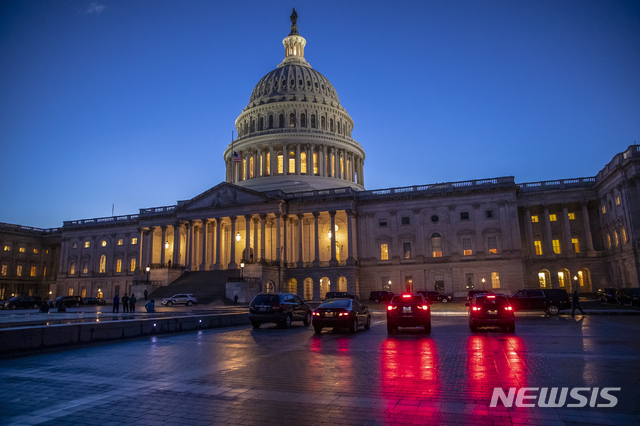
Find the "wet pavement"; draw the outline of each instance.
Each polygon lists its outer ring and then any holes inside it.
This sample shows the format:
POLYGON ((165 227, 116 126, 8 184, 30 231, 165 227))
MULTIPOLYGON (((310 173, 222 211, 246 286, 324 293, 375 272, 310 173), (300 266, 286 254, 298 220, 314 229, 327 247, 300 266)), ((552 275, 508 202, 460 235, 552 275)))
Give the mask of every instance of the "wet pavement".
MULTIPOLYGON (((471 334, 463 316, 434 315, 431 336, 416 329, 405 329, 397 336, 387 336, 384 312, 375 311, 371 330, 354 334, 326 331, 319 335, 297 323, 289 330, 266 326, 258 330, 243 326, 142 338, 12 359, 3 359, 0 374, 0 424, 198 425, 223 424, 237 425, 384 424, 483 424, 510 425, 640 424, 640 316, 523 316, 517 318, 516 334, 488 330, 471 334), (504 389, 530 387, 621 387, 612 393, 619 400, 613 408, 584 407, 578 408, 506 408, 501 402, 494 408, 489 406, 494 388, 504 389)), ((592 404, 608 402, 601 397, 592 404)))

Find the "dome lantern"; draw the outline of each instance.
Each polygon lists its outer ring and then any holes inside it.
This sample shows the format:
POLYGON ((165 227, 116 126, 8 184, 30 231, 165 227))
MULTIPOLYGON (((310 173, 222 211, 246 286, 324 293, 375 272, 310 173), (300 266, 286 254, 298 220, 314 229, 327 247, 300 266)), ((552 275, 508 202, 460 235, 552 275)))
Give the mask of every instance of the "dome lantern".
POLYGON ((290 17, 292 25, 290 34, 282 41, 285 48, 285 58, 278 67, 282 67, 289 64, 301 65, 311 67, 306 61, 304 57, 304 48, 306 44, 306 39, 301 36, 298 32, 297 19, 297 14, 294 7, 291 17, 290 17))

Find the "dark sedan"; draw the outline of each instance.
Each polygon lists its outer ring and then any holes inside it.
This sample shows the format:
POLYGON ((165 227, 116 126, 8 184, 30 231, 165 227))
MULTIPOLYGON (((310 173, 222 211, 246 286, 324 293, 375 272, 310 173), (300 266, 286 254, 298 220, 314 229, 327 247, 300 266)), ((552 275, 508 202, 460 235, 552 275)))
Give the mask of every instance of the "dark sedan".
POLYGON ((37 309, 42 303, 42 299, 38 296, 18 296, 10 299, 4 303, 3 308, 6 309, 26 308, 30 308, 37 309))
POLYGON ((276 294, 268 293, 260 293, 253 298, 249 306, 249 318, 252 325, 255 329, 259 328, 261 324, 268 323, 275 323, 284 328, 290 328, 292 321, 302 321, 305 326, 311 325, 311 310, 310 306, 296 295, 292 293, 280 293, 276 294))
POLYGON ((358 300, 349 298, 347 299, 332 299, 325 302, 318 306, 313 312, 313 317, 312 322, 315 332, 319 334, 324 327, 339 328, 347 328, 353 333, 357 332, 358 327, 363 326, 365 330, 369 330, 371 323, 371 316, 367 306, 360 304, 358 300))
POLYGON ((508 298, 502 295, 476 294, 470 303, 466 303, 466 306, 469 306, 469 326, 472 332, 477 331, 478 327, 501 327, 511 332, 515 331, 515 318, 513 308, 510 303, 508 298))
POLYGON ((428 305, 421 294, 407 293, 394 296, 387 308, 387 328, 388 334, 398 333, 398 327, 424 327, 424 332, 431 333, 431 313, 428 305))
POLYGON ((444 295, 436 291, 419 291, 416 293, 422 294, 427 302, 433 302, 435 301, 440 302, 447 303, 452 301, 452 296, 448 295, 444 295))
POLYGON ((77 307, 81 305, 85 305, 83 299, 79 296, 58 296, 54 301, 54 306, 58 306, 59 303, 62 303, 64 307, 77 307))
POLYGON ((86 297, 88 298, 83 298, 83 303, 86 305, 106 305, 106 301, 104 298, 96 297, 86 297))

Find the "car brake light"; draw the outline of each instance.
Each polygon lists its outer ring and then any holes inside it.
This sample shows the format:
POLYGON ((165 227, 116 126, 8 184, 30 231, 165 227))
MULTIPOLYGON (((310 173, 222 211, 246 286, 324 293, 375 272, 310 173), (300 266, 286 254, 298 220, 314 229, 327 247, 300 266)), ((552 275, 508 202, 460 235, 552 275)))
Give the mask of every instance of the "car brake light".
POLYGON ((342 312, 337 316, 347 316, 350 314, 347 312, 342 312))
POLYGON ((314 316, 318 316, 321 314, 319 312, 315 312, 314 310, 313 314, 314 316))
POLYGON ((405 298, 409 298, 413 296, 410 294, 405 294, 401 297, 405 298))
POLYGON ((493 299, 497 296, 493 295, 487 295, 487 298, 491 298, 493 299))
POLYGON ((476 306, 472 307, 472 310, 474 311, 478 311, 482 308, 478 307, 474 307, 476 306))
POLYGON ((387 308, 389 311, 397 308, 397 306, 395 305, 388 305, 387 308))
POLYGON ((419 308, 417 309, 428 310, 428 305, 418 305, 417 307, 419 308))
POLYGON ((510 306, 506 306, 505 309, 505 310, 510 311, 514 309, 510 306))

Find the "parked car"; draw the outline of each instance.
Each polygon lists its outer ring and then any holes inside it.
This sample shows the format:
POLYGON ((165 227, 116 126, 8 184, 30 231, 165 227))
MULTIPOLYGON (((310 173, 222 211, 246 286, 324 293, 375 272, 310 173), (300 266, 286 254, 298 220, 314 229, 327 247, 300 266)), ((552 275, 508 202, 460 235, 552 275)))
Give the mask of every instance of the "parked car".
POLYGON ((64 307, 77 307, 84 304, 83 299, 79 296, 58 296, 54 301, 54 306, 57 306, 59 302, 63 302, 64 307))
POLYGON ((187 306, 191 306, 198 303, 196 299, 193 294, 176 294, 168 298, 164 298, 161 300, 161 304, 169 307, 175 304, 183 304, 187 306))
POLYGON ((394 295, 387 307, 387 330, 389 334, 398 333, 398 327, 424 327, 425 333, 430 333, 431 329, 431 315, 429 307, 425 299, 421 294, 413 293, 404 293, 400 295, 394 295))
POLYGON ((349 298, 343 299, 331 299, 319 305, 313 312, 313 316, 312 323, 316 334, 320 334, 323 327, 342 328, 347 328, 353 333, 357 332, 358 327, 363 326, 365 330, 369 330, 371 323, 371 316, 367 306, 360 304, 358 300, 349 298))
POLYGON ((275 323, 284 328, 290 328, 292 321, 303 321, 304 326, 310 326, 312 319, 312 311, 310 306, 298 296, 292 293, 280 293, 276 294, 270 293, 260 293, 253 298, 249 306, 249 318, 252 325, 255 329, 259 328, 261 324, 268 323, 275 323))
POLYGON ((514 310, 543 310, 550 315, 557 315, 560 310, 571 308, 571 303, 567 291, 562 289, 527 289, 520 290, 513 294, 509 299, 510 303, 514 310))
POLYGON ((94 297, 86 297, 88 298, 83 298, 83 301, 85 305, 106 305, 106 301, 104 298, 94 297))
POLYGON ((640 305, 640 288, 622 288, 617 290, 616 295, 616 300, 620 306, 628 303, 632 306, 635 305, 640 305))
POLYGON ((40 296, 18 296, 10 299, 4 303, 3 308, 6 309, 13 309, 22 308, 20 309, 31 308, 36 309, 42 304, 42 300, 40 296))
POLYGON ((467 299, 468 301, 472 300, 473 297, 477 294, 494 294, 494 292, 490 290, 471 290, 468 292, 467 299))
POLYGON ((600 288, 597 292, 599 298, 601 302, 610 303, 615 303, 617 302, 616 297, 616 293, 617 289, 613 288, 600 288))
POLYGON ((507 297, 502 295, 488 294, 476 294, 470 303, 464 305, 469 306, 468 316, 470 329, 474 332, 480 327, 493 327, 497 326, 506 329, 506 331, 515 332, 515 320, 514 311, 507 297))
POLYGON ((347 292, 327 292, 325 295, 325 300, 329 299, 342 298, 347 298, 358 299, 360 298, 356 295, 351 294, 347 292))
POLYGON ((445 303, 451 302, 452 300, 452 296, 448 295, 444 295, 436 291, 419 291, 416 293, 422 294, 427 302, 431 302, 438 301, 445 303))
POLYGON ((394 293, 390 291, 371 291, 370 294, 369 300, 374 301, 372 302, 378 303, 388 301, 393 297, 394 293))

